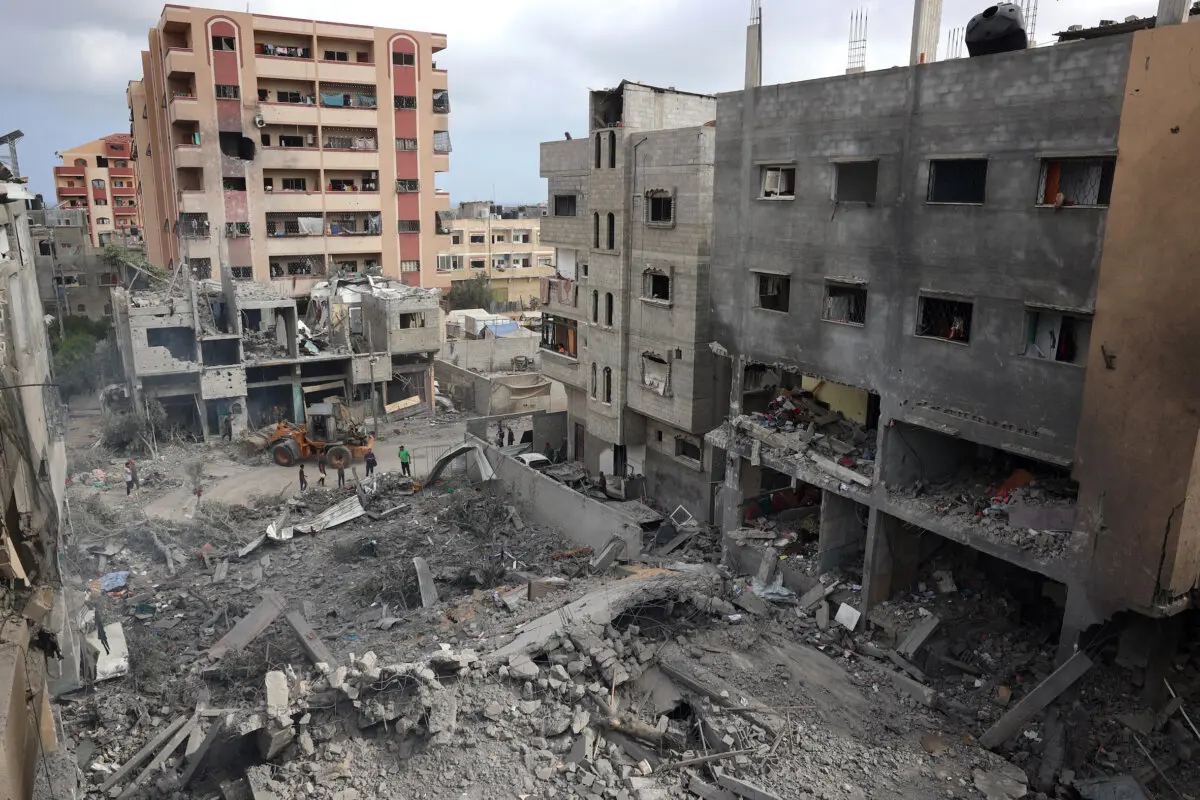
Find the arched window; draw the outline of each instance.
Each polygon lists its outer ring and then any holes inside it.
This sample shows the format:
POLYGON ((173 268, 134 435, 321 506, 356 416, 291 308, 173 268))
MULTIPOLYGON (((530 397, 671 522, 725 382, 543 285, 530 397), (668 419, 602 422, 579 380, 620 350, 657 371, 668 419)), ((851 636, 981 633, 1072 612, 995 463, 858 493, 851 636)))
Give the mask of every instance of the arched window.
POLYGON ((610 292, 605 294, 605 313, 606 325, 610 327, 613 326, 614 309, 613 294, 610 292))
POLYGON ((592 246, 596 249, 600 249, 600 216, 598 212, 594 212, 593 227, 594 227, 593 236, 594 241, 592 246))
POLYGON ((599 293, 595 289, 592 294, 592 314, 591 314, 593 323, 597 323, 599 318, 599 293))
POLYGON ((607 214, 607 250, 615 250, 615 215, 611 212, 607 214))
POLYGON ((611 368, 605 367, 603 373, 603 403, 612 403, 612 373, 611 368))
POLYGON ((88 163, 86 159, 82 158, 78 158, 74 160, 74 167, 86 167, 88 163))
POLYGON ((601 167, 602 163, 602 135, 598 132, 595 137, 595 143, 594 164, 597 169, 601 167))
POLYGON ((591 366, 591 381, 590 386, 591 396, 594 400, 597 396, 598 385, 597 374, 597 365, 594 361, 591 366))
POLYGON ((616 137, 615 132, 609 131, 608 135, 609 155, 608 164, 609 168, 616 168, 616 137))

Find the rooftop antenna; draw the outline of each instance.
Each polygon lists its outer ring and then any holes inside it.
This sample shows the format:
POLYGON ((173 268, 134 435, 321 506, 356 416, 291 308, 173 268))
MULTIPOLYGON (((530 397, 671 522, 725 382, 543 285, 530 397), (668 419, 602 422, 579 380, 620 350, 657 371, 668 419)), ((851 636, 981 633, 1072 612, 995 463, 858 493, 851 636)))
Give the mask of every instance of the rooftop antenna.
POLYGON ((865 72, 866 45, 868 22, 868 8, 864 7, 850 12, 850 27, 848 57, 846 73, 851 74, 865 72))

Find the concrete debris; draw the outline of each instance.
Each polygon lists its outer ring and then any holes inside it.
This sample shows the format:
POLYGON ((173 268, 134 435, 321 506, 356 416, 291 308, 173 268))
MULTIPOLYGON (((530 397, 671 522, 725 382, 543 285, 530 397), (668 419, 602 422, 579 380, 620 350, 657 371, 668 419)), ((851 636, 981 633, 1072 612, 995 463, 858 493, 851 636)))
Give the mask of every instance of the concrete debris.
POLYGON ((990 749, 994 749, 1016 734, 1019 729, 1035 715, 1060 695, 1093 666, 1093 661, 1081 650, 1069 659, 1051 675, 1018 702, 1015 706, 980 737, 980 745, 990 749))
POLYGON ((1025 797, 1028 793, 1027 780, 1024 771, 1014 765, 1006 764, 998 768, 986 771, 977 769, 973 773, 973 786, 984 795, 987 800, 1014 800, 1025 797))

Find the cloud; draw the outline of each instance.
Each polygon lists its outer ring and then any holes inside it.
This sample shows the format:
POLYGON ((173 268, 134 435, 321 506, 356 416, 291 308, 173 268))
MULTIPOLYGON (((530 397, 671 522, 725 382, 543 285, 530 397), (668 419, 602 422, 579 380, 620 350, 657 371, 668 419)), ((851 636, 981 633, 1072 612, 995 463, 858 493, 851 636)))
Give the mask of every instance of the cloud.
MULTIPOLYGON (((732 91, 743 85, 745 31, 750 5, 746 0, 611 0, 602 4, 571 0, 446 0, 398 3, 393 0, 250 0, 255 13, 444 32, 450 45, 436 60, 449 71, 454 147, 450 172, 438 182, 457 201, 490 197, 503 202, 545 200, 545 184, 538 176, 538 142, 586 131, 587 90, 615 85, 624 78, 699 92, 732 91)), ((0 106, 9 125, 27 132, 21 144, 22 166, 39 192, 51 193, 53 152, 129 128, 124 87, 140 74, 140 52, 163 7, 157 0, 45 0, 23 4, 21 14, 6 17, 6 44, 21 76, 0 86, 0 106)), ((892 0, 853 0, 849 4, 764 0, 764 81, 773 84, 840 74, 845 69, 850 8, 863 6, 869 10, 867 69, 880 69, 907 63, 913 5, 892 0)), ((1099 19, 1154 14, 1157 0, 1040 0, 1036 38, 1043 41, 1072 23, 1095 25, 1099 19)), ((947 33, 987 6, 986 0, 944 0, 942 50, 945 54, 947 33)), ((211 7, 245 11, 246 0, 213 0, 211 7)))

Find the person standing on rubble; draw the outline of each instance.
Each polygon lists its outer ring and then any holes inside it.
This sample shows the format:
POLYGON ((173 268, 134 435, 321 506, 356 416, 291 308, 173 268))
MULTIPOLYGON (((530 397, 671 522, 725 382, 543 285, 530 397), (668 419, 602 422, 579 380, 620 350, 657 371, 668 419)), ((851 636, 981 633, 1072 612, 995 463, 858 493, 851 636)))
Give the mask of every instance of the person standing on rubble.
POLYGON ((514 433, 511 425, 507 430, 507 444, 511 447, 514 443, 514 433))
POLYGON ((131 461, 127 461, 125 465, 124 474, 125 481, 127 492, 127 497, 131 496, 134 484, 133 470, 131 461))
POLYGON ((132 479, 134 488, 140 490, 140 482, 136 462, 134 459, 129 459, 129 467, 132 475, 132 479))
POLYGON ((338 485, 339 489, 345 488, 345 470, 343 465, 339 465, 337 468, 338 481, 338 485))
POLYGON ((377 465, 377 459, 372 449, 368 449, 364 455, 364 460, 366 471, 366 476, 368 477, 372 476, 377 465))
POLYGON ((319 475, 318 486, 324 487, 326 478, 326 465, 327 461, 325 452, 323 449, 318 451, 317 460, 317 464, 319 475))
POLYGON ((410 465, 411 457, 410 453, 405 446, 401 444, 398 451, 398 455, 401 465, 403 475, 407 477, 411 477, 411 467, 410 465))
POLYGON ((306 490, 308 485, 307 478, 305 472, 304 466, 302 463, 299 468, 299 479, 300 491, 302 492, 306 490))
POLYGON ((232 441, 232 422, 230 414, 225 414, 222 425, 223 431, 222 435, 224 440, 232 441))

